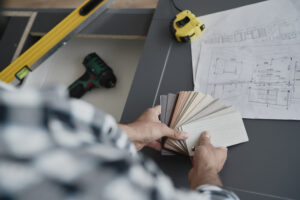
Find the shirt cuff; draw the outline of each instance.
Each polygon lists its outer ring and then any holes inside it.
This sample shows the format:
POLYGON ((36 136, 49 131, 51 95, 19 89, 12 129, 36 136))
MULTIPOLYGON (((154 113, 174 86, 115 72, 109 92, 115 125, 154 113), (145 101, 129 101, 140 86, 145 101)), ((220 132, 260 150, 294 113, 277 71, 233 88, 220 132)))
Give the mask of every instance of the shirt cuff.
MULTIPOLYGON (((197 191, 203 194, 207 194, 211 196, 211 197, 218 197, 218 198, 222 197, 222 199, 231 200, 239 200, 239 198, 235 193, 231 191, 215 185, 210 185, 206 184, 208 185, 203 185, 198 187, 196 190, 197 191)), ((211 198, 213 199, 215 198, 211 198)))

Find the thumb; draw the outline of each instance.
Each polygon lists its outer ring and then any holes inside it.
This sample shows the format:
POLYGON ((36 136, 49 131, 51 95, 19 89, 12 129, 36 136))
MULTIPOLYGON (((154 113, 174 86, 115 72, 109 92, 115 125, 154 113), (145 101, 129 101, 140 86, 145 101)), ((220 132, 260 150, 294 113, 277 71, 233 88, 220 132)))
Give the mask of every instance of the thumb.
POLYGON ((204 131, 201 135, 199 141, 199 146, 202 145, 206 145, 212 143, 210 141, 210 137, 211 137, 208 131, 204 131))
POLYGON ((218 149, 217 147, 215 151, 218 157, 223 158, 226 160, 227 156, 228 149, 225 147, 218 147, 218 149))
POLYGON ((164 124, 162 131, 163 136, 168 136, 166 137, 172 138, 178 140, 184 140, 188 138, 188 133, 181 131, 172 129, 165 125, 164 124))
POLYGON ((157 116, 161 114, 161 105, 158 105, 152 108, 155 113, 157 116))

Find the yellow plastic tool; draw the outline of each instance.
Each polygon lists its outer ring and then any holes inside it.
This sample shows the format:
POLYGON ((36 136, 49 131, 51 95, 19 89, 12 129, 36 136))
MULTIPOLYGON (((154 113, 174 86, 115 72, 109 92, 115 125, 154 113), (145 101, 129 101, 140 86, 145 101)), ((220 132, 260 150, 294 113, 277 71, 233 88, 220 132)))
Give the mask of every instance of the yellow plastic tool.
POLYGON ((65 42, 70 39, 72 35, 81 31, 87 24, 93 20, 100 14, 104 11, 113 0, 86 0, 85 2, 71 13, 56 26, 50 31, 31 47, 21 55, 1 72, 0 73, 0 80, 5 82, 10 83, 17 79, 17 80, 21 80, 28 75, 32 69, 36 67, 53 53, 58 48, 65 42))
POLYGON ((195 38, 196 37, 205 30, 205 25, 199 21, 195 15, 190 11, 188 10, 184 10, 176 15, 176 16, 171 22, 171 31, 174 36, 178 42, 188 42, 195 38))

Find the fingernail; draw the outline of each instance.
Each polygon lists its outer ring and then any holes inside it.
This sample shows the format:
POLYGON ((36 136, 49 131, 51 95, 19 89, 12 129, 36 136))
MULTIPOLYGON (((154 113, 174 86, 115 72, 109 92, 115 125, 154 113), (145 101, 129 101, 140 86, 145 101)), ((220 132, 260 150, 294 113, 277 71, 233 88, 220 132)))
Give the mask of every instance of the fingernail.
POLYGON ((228 148, 226 147, 220 147, 221 149, 228 150, 228 148))
POLYGON ((186 132, 181 132, 180 137, 181 139, 185 139, 188 138, 188 133, 186 132))
POLYGON ((204 136, 208 138, 212 137, 211 136, 209 132, 208 131, 204 131, 206 132, 203 132, 204 136))

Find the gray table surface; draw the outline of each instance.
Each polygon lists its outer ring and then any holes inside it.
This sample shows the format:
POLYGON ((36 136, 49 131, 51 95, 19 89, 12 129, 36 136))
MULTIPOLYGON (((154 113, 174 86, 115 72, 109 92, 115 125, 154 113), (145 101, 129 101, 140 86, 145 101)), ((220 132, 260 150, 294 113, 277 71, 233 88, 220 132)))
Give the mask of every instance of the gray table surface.
MULTIPOLYGON (((245 119, 244 121, 250 140, 250 142, 229 148, 228 160, 223 170, 220 175, 225 186, 233 190, 239 195, 241 199, 255 199, 259 200, 264 199, 300 199, 300 187, 298 182, 300 177, 300 147, 299 143, 300 139, 300 121, 262 120, 251 120, 245 119)), ((193 90, 192 73, 191 50, 189 44, 178 44, 172 39, 168 29, 170 21, 175 15, 176 11, 169 0, 160 0, 152 21, 142 55, 132 86, 122 117, 121 122, 130 122, 136 119, 145 109, 154 105, 159 104, 159 95, 166 94, 170 92, 175 93, 181 90, 193 90)), ((159 153, 149 149, 145 149, 143 153, 154 159, 164 172, 171 177, 176 187, 188 187, 187 174, 191 166, 189 159, 181 156, 163 157, 159 153)), ((180 0, 176 0, 179 7, 183 9, 189 9, 198 16, 225 10, 257 2, 261 0, 192 0, 186 1, 180 0)))

